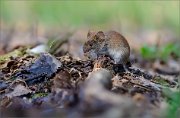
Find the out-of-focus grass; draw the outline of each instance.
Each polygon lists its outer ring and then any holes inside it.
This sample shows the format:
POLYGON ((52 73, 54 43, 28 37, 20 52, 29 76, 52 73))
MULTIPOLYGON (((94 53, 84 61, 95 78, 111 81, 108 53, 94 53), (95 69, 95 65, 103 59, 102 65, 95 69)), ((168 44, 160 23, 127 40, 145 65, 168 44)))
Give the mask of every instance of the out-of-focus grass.
POLYGON ((167 99, 167 100, 169 104, 166 114, 165 113, 166 118, 179 118, 180 112, 180 91, 178 91, 174 92, 169 89, 165 89, 164 88, 163 93, 167 99))
POLYGON ((165 61, 167 61, 170 56, 170 55, 174 55, 176 58, 180 58, 180 52, 179 54, 180 46, 180 45, 176 43, 170 43, 168 44, 167 44, 163 46, 158 47, 156 46, 149 46, 145 45, 141 48, 140 52, 143 58, 152 60, 155 59, 159 59, 165 61))
POLYGON ((143 27, 160 28, 164 27, 175 30, 176 32, 180 31, 179 29, 180 25, 179 1, 75 1, 18 1, 9 1, 1 0, 1 18, 5 21, 13 22, 25 20, 23 21, 33 21, 37 20, 42 23, 46 24, 55 25, 60 25, 81 26, 85 25, 89 26, 94 25, 104 25, 115 22, 115 24, 120 26, 123 24, 133 24, 132 27, 139 26, 143 27))

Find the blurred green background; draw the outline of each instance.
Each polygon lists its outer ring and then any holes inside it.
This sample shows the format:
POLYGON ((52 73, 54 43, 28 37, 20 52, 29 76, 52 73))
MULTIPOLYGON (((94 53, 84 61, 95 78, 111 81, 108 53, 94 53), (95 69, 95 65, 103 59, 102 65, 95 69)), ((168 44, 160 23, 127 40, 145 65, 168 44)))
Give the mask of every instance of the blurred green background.
POLYGON ((48 26, 71 26, 75 27, 88 26, 104 26, 115 25, 120 26, 124 25, 131 28, 141 27, 146 28, 153 28, 157 29, 166 28, 171 30, 177 33, 180 32, 180 12, 179 14, 180 5, 179 0, 170 1, 75 1, 33 1, 19 1, 1 0, 1 8, 0 12, 1 16, 1 21, 9 23, 24 22, 31 23, 29 22, 37 21, 42 24, 48 26))
MULTIPOLYGON (((134 1, 136 0, 128 1, 93 1, 62 1, 58 0, 46 1, 20 0, 0 0, 0 20, 3 26, 11 25, 21 23, 28 25, 34 25, 34 22, 38 22, 38 25, 45 26, 47 29, 56 27, 61 28, 64 30, 63 27, 75 27, 75 29, 87 27, 85 28, 90 29, 93 27, 102 28, 100 29, 106 28, 110 29, 114 27, 124 28, 129 33, 132 29, 143 31, 140 29, 151 29, 155 32, 159 30, 167 29, 171 31, 177 35, 178 39, 180 39, 180 0, 172 0, 156 1, 152 0, 146 1, 134 1)), ((143 57, 148 59, 152 59, 161 58, 161 60, 167 60, 172 52, 176 54, 179 59, 180 55, 179 51, 180 47, 179 42, 175 44, 167 44, 157 48, 156 46, 150 47, 147 45, 142 47, 140 52, 143 57)), ((176 112, 179 107, 177 100, 179 100, 179 92, 177 95, 176 92, 173 96, 172 101, 174 101, 172 105, 167 113, 168 118, 173 116, 172 111, 176 112)))

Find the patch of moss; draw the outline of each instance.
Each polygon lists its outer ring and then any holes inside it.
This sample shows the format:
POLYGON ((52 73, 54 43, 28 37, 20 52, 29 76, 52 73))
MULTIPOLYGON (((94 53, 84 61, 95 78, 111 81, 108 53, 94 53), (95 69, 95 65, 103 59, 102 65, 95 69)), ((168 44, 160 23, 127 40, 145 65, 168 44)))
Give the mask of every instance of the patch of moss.
POLYGON ((48 95, 48 93, 36 93, 31 97, 34 99, 41 97, 44 97, 48 95))
POLYGON ((170 85, 167 81, 160 77, 155 77, 153 80, 154 82, 159 84, 163 86, 169 86, 170 85))

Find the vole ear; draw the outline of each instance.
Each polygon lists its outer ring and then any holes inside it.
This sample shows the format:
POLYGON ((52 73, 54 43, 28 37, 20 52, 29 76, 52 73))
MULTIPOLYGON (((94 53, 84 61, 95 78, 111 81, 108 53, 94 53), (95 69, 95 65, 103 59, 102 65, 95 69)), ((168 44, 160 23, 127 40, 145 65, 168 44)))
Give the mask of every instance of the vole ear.
POLYGON ((95 32, 89 30, 87 36, 88 39, 91 39, 95 34, 95 32))
POLYGON ((103 39, 105 38, 105 34, 101 31, 99 31, 96 35, 98 38, 103 39))

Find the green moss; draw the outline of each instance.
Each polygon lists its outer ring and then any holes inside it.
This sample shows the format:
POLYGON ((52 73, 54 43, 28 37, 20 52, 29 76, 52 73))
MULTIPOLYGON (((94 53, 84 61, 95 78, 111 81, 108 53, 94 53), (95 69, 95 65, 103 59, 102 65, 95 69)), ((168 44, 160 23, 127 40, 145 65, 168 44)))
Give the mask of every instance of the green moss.
POLYGON ((34 95, 33 93, 32 99, 35 99, 40 97, 44 97, 48 95, 48 93, 35 93, 34 95))
POLYGON ((167 81, 160 77, 155 77, 153 80, 154 82, 159 84, 163 86, 169 86, 170 85, 167 81))
POLYGON ((11 52, 0 56, 0 63, 1 63, 10 59, 10 57, 16 57, 21 56, 25 54, 25 49, 19 49, 15 50, 11 52))

